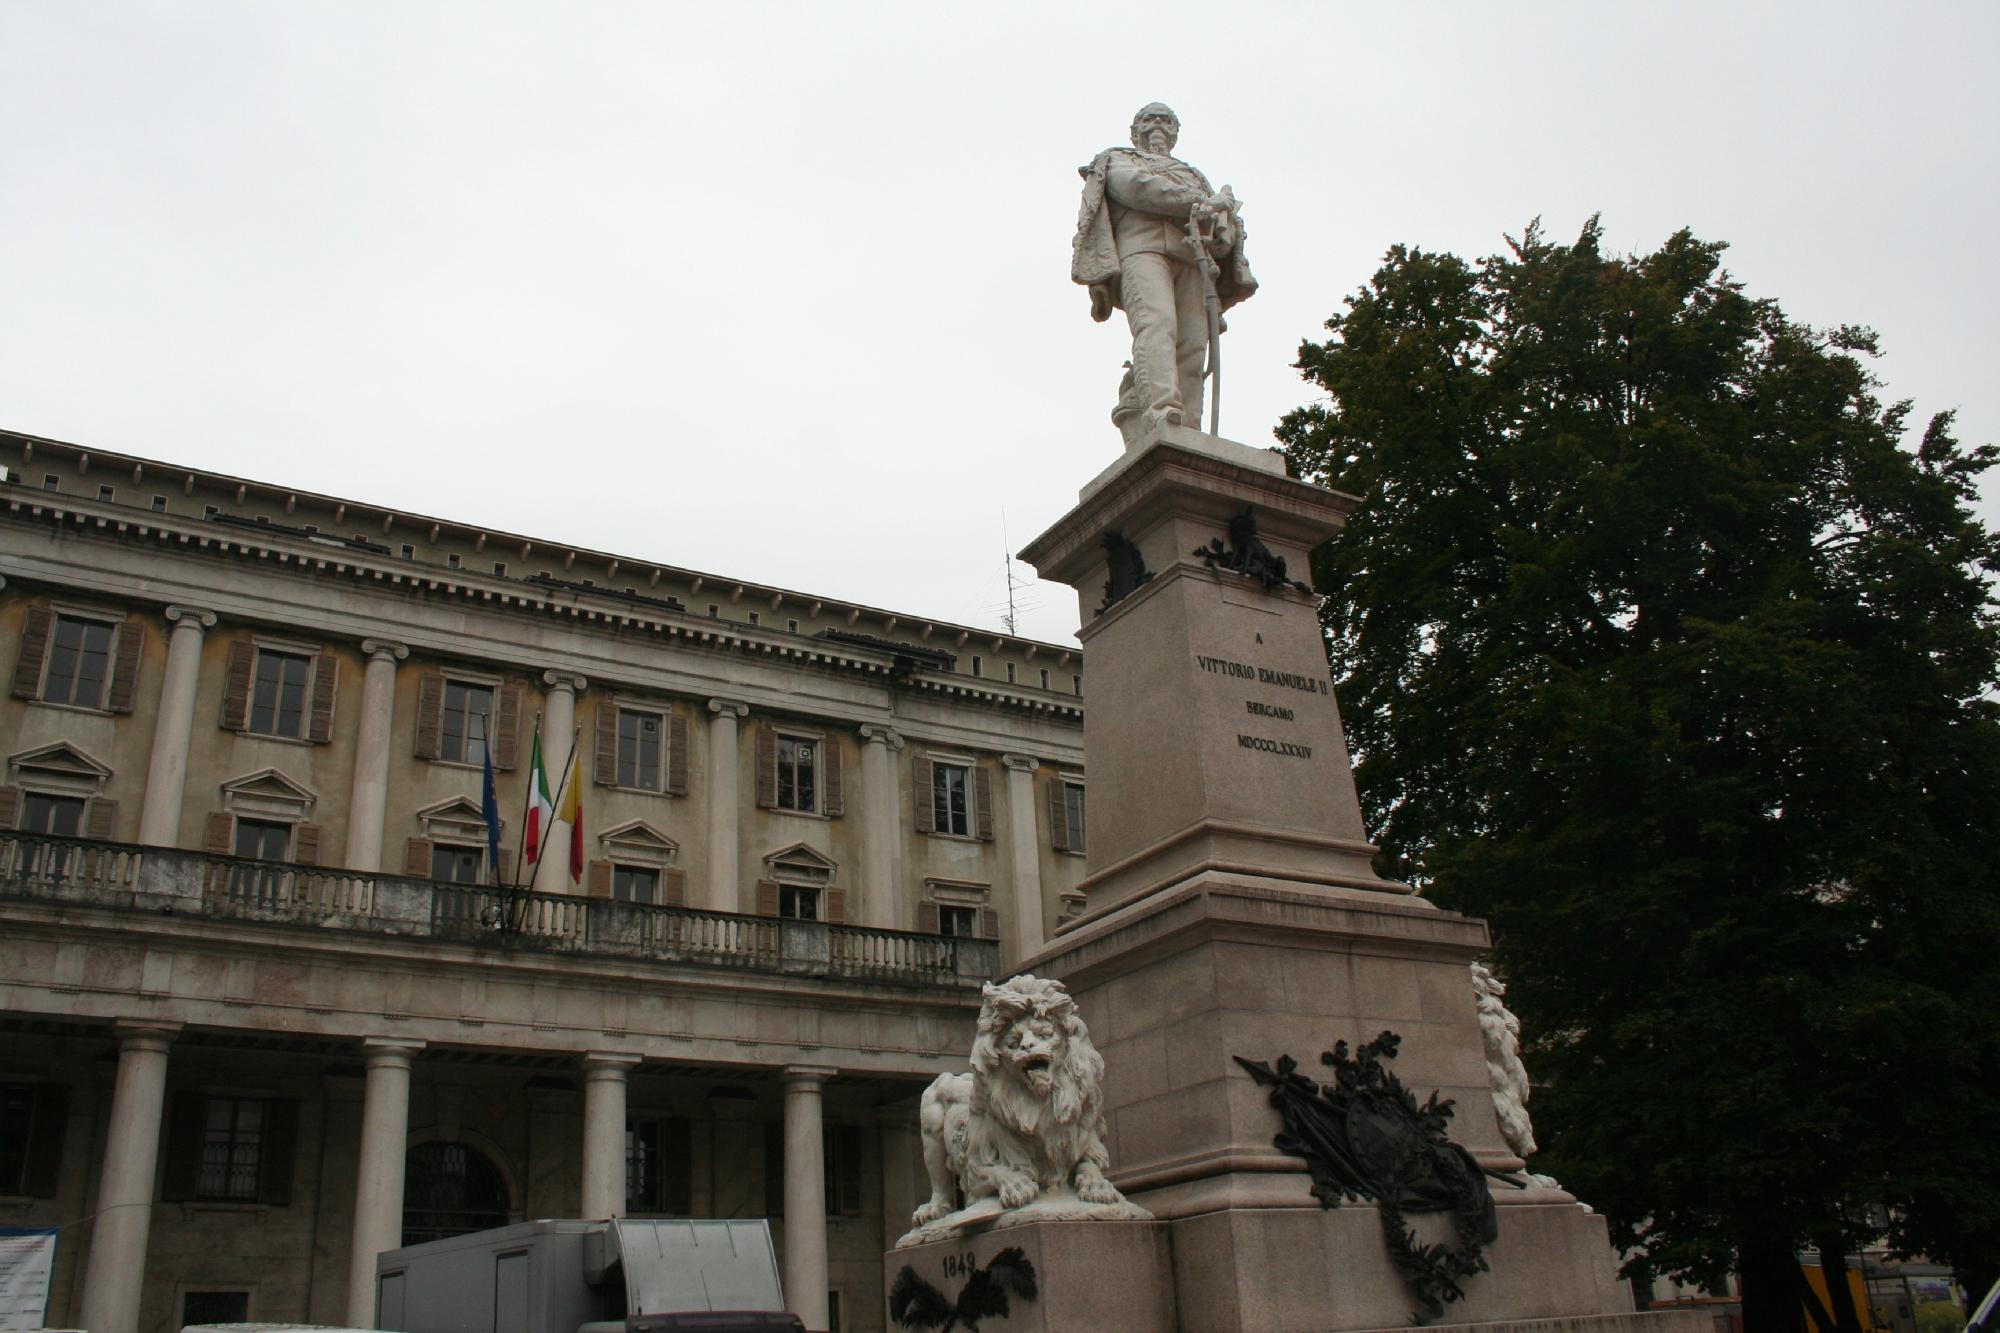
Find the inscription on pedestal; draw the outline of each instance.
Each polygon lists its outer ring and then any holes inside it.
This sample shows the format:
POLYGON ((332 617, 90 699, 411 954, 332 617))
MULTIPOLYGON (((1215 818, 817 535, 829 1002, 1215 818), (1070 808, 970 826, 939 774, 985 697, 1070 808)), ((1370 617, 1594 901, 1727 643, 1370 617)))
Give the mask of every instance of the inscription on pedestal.
MULTIPOLYGON (((1330 685, 1326 678, 1305 672, 1291 671, 1268 665, 1197 653, 1194 658, 1198 667, 1211 674, 1323 696, 1331 696, 1330 685)), ((1314 745, 1271 736, 1238 731, 1236 741, 1240 748, 1290 758, 1309 760, 1314 756, 1314 745)), ((1296 709, 1290 706, 1257 699, 1244 699, 1246 715, 1268 722, 1294 724, 1298 721, 1296 709)))

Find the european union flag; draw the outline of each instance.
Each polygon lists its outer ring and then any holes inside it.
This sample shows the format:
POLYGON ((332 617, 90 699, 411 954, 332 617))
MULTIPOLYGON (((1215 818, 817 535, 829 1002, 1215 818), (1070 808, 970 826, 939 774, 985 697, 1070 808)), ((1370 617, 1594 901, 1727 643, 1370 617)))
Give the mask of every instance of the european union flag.
POLYGON ((494 885, 500 883, 500 857, 501 823, 489 734, 483 737, 483 757, 482 815, 486 826, 489 856, 488 863, 494 885))

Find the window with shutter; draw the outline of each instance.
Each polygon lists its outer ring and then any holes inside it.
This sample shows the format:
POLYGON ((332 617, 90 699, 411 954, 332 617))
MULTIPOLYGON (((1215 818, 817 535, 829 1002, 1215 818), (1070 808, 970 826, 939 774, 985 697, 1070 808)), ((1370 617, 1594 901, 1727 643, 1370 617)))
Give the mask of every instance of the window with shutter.
POLYGON ((245 638, 230 642, 227 658, 220 721, 221 728, 234 731, 245 731, 249 725, 252 690, 257 654, 256 646, 245 638))
POLYGON ((1082 783, 1063 781, 1061 787, 1067 834, 1067 850, 1080 854, 1086 852, 1086 811, 1085 788, 1082 783))
POLYGON ((339 666, 338 658, 330 652, 323 652, 317 656, 314 667, 312 699, 306 738, 317 744, 326 744, 331 739, 339 666))
POLYGON ((57 613, 48 642, 47 667, 40 694, 41 701, 92 709, 104 708, 112 670, 113 641, 117 631, 116 623, 57 613))
POLYGON ((995 833, 990 772, 982 766, 973 769, 973 793, 976 836, 983 841, 993 841, 995 833))
POLYGON ((1064 853, 1070 849, 1065 800, 1065 784, 1059 780, 1051 780, 1047 788, 1051 849, 1064 853))
POLYGON ((114 713, 130 713, 134 708, 139 664, 144 651, 145 628, 136 620, 128 620, 119 625, 115 640, 111 679, 106 706, 114 713))

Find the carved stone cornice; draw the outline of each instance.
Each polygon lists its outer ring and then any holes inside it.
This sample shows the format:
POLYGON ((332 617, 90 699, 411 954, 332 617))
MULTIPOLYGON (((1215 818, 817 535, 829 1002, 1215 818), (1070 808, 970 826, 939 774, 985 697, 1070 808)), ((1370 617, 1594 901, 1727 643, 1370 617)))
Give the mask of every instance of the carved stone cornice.
POLYGON ((901 734, 889 727, 877 724, 865 724, 858 728, 858 733, 865 743, 881 744, 893 753, 904 749, 905 741, 901 734))
POLYGON ((372 638, 367 638, 361 641, 361 649, 369 658, 398 662, 407 659, 409 652, 408 647, 402 643, 372 638))
POLYGON ((1001 764, 1009 770, 1031 774, 1040 767, 1040 761, 1034 757, 1015 753, 1005 753, 1000 756, 1001 764))
POLYGON ((191 627, 204 631, 215 626, 218 618, 216 613, 206 609, 172 603, 163 609, 163 617, 170 625, 177 626, 184 621, 191 627))
POLYGON ((719 698, 712 698, 707 701, 708 710, 719 717, 726 715, 738 719, 745 717, 749 711, 749 705, 741 701, 719 698))

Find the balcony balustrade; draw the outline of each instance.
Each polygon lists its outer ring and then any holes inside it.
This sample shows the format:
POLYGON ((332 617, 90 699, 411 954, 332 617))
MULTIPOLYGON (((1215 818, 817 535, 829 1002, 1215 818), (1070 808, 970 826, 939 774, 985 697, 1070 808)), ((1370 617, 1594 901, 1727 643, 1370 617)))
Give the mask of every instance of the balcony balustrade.
POLYGON ((837 924, 724 913, 434 881, 155 847, 16 833, 0 833, 0 901, 25 899, 379 935, 445 940, 498 950, 521 949, 782 974, 973 989, 996 974, 999 964, 998 942, 837 924))

